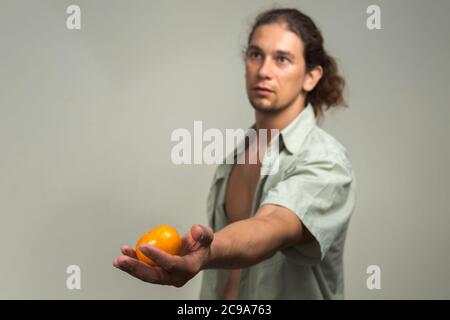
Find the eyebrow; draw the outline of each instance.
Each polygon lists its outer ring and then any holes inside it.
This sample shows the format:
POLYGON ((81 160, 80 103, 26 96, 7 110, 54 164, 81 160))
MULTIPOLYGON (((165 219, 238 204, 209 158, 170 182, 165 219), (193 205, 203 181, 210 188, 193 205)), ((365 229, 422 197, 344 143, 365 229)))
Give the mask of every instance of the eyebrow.
MULTIPOLYGON (((277 49, 276 54, 280 55, 284 55, 290 57, 292 59, 296 58, 295 57, 291 52, 282 50, 278 50, 277 49)), ((248 48, 247 52, 249 52, 251 50, 264 51, 261 48, 255 45, 250 45, 248 48)))

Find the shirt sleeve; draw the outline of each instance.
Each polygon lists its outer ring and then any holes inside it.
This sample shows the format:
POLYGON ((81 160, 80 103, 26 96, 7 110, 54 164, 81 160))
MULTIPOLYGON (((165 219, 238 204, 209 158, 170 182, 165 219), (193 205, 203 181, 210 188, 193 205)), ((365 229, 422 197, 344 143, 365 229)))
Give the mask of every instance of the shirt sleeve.
POLYGON ((315 238, 312 242, 291 247, 281 251, 286 255, 307 264, 319 264, 333 243, 347 228, 355 204, 354 183, 354 176, 349 161, 342 156, 328 154, 324 156, 316 156, 305 159, 297 159, 291 167, 284 172, 284 177, 273 188, 269 189, 263 198, 261 204, 272 204, 282 206, 289 209, 298 216, 303 224, 315 238))

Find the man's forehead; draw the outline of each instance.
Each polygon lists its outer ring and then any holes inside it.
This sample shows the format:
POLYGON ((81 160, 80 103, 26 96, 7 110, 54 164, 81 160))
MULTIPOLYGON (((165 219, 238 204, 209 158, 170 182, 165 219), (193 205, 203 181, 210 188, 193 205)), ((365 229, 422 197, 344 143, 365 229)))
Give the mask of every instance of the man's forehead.
POLYGON ((297 34, 291 31, 286 27, 280 24, 270 24, 258 27, 255 31, 252 37, 251 41, 249 45, 249 49, 253 48, 259 50, 266 52, 286 52, 290 53, 294 55, 298 55, 302 50, 302 42, 297 34))

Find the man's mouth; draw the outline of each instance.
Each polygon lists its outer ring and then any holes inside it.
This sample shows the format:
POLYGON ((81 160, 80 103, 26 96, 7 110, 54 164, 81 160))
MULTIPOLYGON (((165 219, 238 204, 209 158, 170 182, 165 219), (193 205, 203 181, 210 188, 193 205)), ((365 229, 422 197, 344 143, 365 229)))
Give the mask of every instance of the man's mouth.
POLYGON ((257 86, 252 89, 259 95, 267 95, 274 92, 272 91, 274 90, 268 89, 270 88, 259 86, 257 86))

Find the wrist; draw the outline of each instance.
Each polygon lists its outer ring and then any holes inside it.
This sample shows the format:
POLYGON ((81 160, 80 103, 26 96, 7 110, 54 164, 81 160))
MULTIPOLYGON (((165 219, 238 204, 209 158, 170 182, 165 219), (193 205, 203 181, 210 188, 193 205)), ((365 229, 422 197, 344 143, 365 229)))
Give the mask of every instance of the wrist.
POLYGON ((202 270, 211 269, 216 267, 214 261, 216 260, 216 256, 217 246, 220 241, 215 235, 212 241, 209 246, 205 249, 205 255, 200 270, 202 270))

